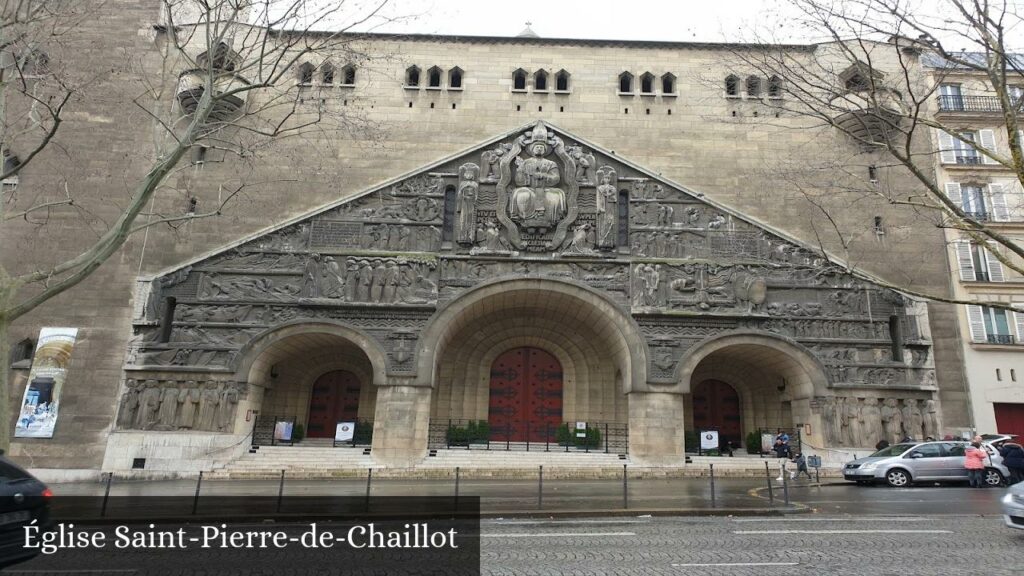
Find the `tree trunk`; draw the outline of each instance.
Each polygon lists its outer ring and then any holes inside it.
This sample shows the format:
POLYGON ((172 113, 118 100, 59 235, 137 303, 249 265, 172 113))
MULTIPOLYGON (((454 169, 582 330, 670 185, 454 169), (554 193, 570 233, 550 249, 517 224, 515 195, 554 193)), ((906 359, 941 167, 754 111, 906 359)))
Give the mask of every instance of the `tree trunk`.
POLYGON ((4 317, 0 316, 0 449, 6 453, 9 449, 11 440, 10 397, 12 392, 9 388, 10 367, 8 353, 8 335, 9 323, 4 317))

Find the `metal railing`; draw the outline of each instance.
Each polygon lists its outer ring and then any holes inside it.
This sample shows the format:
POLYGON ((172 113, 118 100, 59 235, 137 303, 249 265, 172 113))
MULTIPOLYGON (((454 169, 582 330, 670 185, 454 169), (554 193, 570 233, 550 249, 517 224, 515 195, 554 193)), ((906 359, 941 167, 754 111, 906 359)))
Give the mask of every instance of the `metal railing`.
POLYGON ((955 156, 955 163, 963 165, 978 165, 982 164, 982 156, 976 152, 971 152, 967 153, 961 152, 957 152, 955 156))
POLYGON ((974 96, 952 95, 939 96, 939 110, 945 112, 1002 112, 1002 107, 999 98, 991 96, 974 96))
MULTIPOLYGON (((252 446, 294 445, 308 439, 307 432, 295 416, 287 415, 267 415, 261 414, 256 417, 253 423, 252 438, 252 446), (275 432, 278 422, 293 422, 291 440, 282 440, 276 437, 275 432)), ((372 445, 373 427, 373 419, 357 419, 355 423, 352 439, 344 441, 336 441, 331 444, 338 447, 347 446, 368 446, 372 445)), ((334 435, 321 439, 325 441, 331 441, 334 435)))
POLYGON ((1013 335, 1003 334, 987 334, 987 342, 994 344, 1015 344, 1015 339, 1013 335))
POLYGON ((459 419, 431 419, 429 423, 428 448, 433 449, 462 449, 471 450, 597 452, 623 454, 628 452, 628 424, 607 422, 567 422, 556 425, 548 423, 541 425, 524 422, 495 427, 487 421, 459 419))

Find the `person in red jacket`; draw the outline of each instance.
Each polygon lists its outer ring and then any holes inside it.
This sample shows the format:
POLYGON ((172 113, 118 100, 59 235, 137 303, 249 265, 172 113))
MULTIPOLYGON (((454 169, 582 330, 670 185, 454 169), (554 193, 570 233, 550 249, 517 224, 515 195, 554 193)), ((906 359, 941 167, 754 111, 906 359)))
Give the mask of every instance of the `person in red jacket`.
POLYGON ((988 455, 982 448, 979 441, 976 438, 965 451, 965 467, 967 470, 971 487, 984 488, 984 483, 985 460, 988 455))

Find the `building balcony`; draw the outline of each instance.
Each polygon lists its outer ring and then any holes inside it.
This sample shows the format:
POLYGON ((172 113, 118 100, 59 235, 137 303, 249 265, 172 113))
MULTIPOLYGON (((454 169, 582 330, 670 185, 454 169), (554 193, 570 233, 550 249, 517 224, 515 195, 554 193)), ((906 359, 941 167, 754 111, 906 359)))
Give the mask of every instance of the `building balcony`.
POLYGON ((898 96, 893 92, 880 89, 874 93, 864 92, 850 92, 842 94, 833 99, 831 103, 837 113, 834 120, 838 127, 856 138, 875 141, 887 140, 892 133, 898 129, 903 117, 898 96))
POLYGON ((991 113, 1002 113, 1002 109, 999 98, 991 96, 973 96, 951 95, 938 96, 939 112, 991 113))
POLYGON ((1015 344, 1015 338, 1013 335, 995 334, 987 334, 987 343, 992 344, 1001 344, 1005 345, 1010 344, 1015 344))
MULTIPOLYGON (((245 105, 244 93, 240 94, 230 94, 236 89, 249 85, 249 82, 234 74, 226 73, 217 76, 214 80, 216 99, 209 117, 210 121, 226 121, 236 118, 241 112, 245 105)), ((197 109, 205 91, 206 80, 205 71, 199 70, 183 72, 179 78, 177 93, 177 99, 183 111, 187 114, 193 114, 197 109)))

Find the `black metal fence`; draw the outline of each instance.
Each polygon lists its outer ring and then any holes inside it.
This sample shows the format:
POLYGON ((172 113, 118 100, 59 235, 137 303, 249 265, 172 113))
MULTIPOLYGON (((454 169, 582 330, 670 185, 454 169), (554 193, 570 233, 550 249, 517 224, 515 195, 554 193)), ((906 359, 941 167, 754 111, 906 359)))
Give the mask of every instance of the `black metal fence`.
POLYGON ((1002 112, 1002 107, 999 98, 988 96, 939 95, 939 105, 940 111, 949 112, 1002 112))
POLYGON ((477 450, 594 452, 624 454, 628 453, 628 424, 607 422, 565 422, 558 425, 547 424, 539 425, 527 422, 495 427, 485 420, 445 419, 431 419, 429 425, 429 449, 456 449, 477 450))

